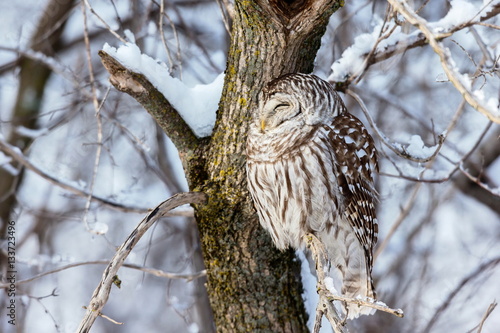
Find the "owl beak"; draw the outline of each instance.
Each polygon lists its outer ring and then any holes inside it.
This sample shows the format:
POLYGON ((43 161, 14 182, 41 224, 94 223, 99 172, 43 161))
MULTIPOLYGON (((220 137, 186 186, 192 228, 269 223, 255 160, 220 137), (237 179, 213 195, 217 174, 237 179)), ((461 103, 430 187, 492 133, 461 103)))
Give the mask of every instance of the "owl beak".
POLYGON ((262 126, 260 126, 262 131, 264 131, 266 126, 266 122, 265 119, 262 119, 260 125, 262 126))

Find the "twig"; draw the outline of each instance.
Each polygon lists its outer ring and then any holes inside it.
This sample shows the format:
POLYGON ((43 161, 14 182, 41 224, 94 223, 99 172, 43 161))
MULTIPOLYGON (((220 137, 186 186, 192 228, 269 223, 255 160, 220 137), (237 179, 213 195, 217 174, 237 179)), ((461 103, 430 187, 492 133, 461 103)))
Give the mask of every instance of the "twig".
MULTIPOLYGON (((344 81, 331 83, 336 85, 339 90, 343 91, 356 79, 358 75, 363 75, 370 66, 391 58, 396 55, 401 54, 410 49, 424 46, 428 44, 427 36, 421 32, 416 32, 404 37, 406 38, 397 39, 381 48, 377 48, 376 52, 371 51, 361 56, 366 64, 364 64, 364 71, 360 73, 349 73, 344 81)), ((439 41, 450 36, 459 31, 474 25, 480 25, 495 29, 500 29, 500 27, 483 22, 499 14, 500 10, 500 5, 495 5, 490 12, 483 13, 476 21, 471 20, 451 27, 436 36, 439 41)), ((422 7, 417 10, 418 12, 422 7)))
POLYGON ((400 318, 404 318, 404 313, 402 309, 394 309, 390 308, 382 302, 378 301, 377 302, 373 302, 361 299, 345 297, 337 295, 334 295, 328 292, 325 292, 325 297, 331 301, 339 301, 347 303, 352 303, 361 306, 371 307, 371 308, 392 314, 400 318))
POLYGON ((89 332, 97 317, 101 312, 108 299, 115 276, 129 254, 140 239, 157 220, 165 216, 167 212, 174 208, 184 204, 204 204, 206 201, 206 194, 199 192, 189 192, 175 195, 158 205, 153 211, 146 216, 132 232, 124 243, 120 247, 104 271, 101 281, 95 290, 89 303, 88 309, 77 330, 80 333, 89 332))
POLYGON ((51 183, 74 194, 84 197, 92 196, 92 200, 118 210, 126 212, 146 213, 150 210, 144 208, 127 206, 95 195, 87 191, 65 182, 52 175, 42 170, 30 162, 20 151, 17 147, 12 146, 0 139, 0 150, 12 158, 21 165, 37 174, 51 183))
POLYGON ((485 322, 494 310, 498 304, 495 299, 488 307, 486 311, 481 319, 480 323, 473 328, 467 331, 466 333, 472 333, 476 332, 477 333, 481 333, 485 322))
POLYGON ((111 88, 108 88, 104 97, 100 103, 98 102, 97 93, 92 62, 90 43, 88 33, 87 19, 85 3, 91 8, 87 1, 81 3, 81 7, 83 16, 84 34, 84 38, 88 68, 90 80, 90 84, 97 125, 97 147, 95 155, 94 164, 89 190, 89 194, 86 201, 84 209, 83 220, 86 230, 92 233, 96 233, 96 231, 92 229, 88 223, 88 215, 92 199, 92 193, 94 189, 95 181, 97 176, 102 150, 102 140, 103 136, 102 131, 102 119, 100 113, 100 111, 105 102, 111 88))
POLYGON ((422 182, 418 182, 415 186, 410 196, 405 205, 402 209, 397 219, 393 224, 387 235, 384 239, 382 243, 377 247, 375 252, 373 256, 373 261, 375 261, 380 254, 385 248, 397 230, 408 215, 416 202, 417 195, 422 187, 422 182))
POLYGON ((487 310, 483 316, 479 325, 479 327, 477 333, 481 333, 482 331, 483 326, 486 320, 496 307, 498 303, 495 300, 494 302, 490 304, 487 310))
POLYGON ((464 168, 463 164, 460 164, 459 168, 462 173, 463 174, 471 181, 480 187, 487 191, 492 195, 498 197, 500 197, 500 186, 495 189, 489 187, 488 185, 481 182, 479 178, 473 176, 464 168))
POLYGON ((343 333, 347 332, 347 328, 345 326, 345 321, 341 320, 340 316, 330 300, 327 298, 330 294, 325 284, 325 265, 328 261, 328 257, 325 249, 322 243, 312 234, 306 234, 303 239, 307 247, 311 252, 316 265, 317 283, 317 290, 319 298, 316 310, 316 314, 314 328, 313 332, 315 333, 319 332, 323 315, 328 319, 335 333, 343 333))
MULTIPOLYGON (((170 22, 172 26, 172 22, 165 12, 164 4, 165 0, 160 0, 160 5, 159 26, 160 36, 166 52, 169 63, 169 72, 172 76, 174 68, 174 64, 172 56, 166 40, 165 38, 163 26, 163 19, 164 15, 170 22)), ((175 32, 175 25, 173 28, 175 32)))
POLYGON ((132 72, 125 67, 118 61, 104 51, 99 51, 99 55, 104 66, 110 74, 110 83, 117 89, 128 94, 137 100, 153 117, 162 129, 172 141, 178 150, 182 161, 185 162, 185 158, 192 157, 192 153, 198 148, 201 142, 195 135, 191 129, 175 109, 165 97, 144 75, 132 72))
POLYGON ((471 281, 476 278, 480 276, 490 268, 500 264, 500 257, 492 259, 487 262, 480 265, 475 270, 465 277, 461 281, 437 309, 433 316, 428 323, 426 327, 423 331, 426 332, 431 332, 431 329, 437 321, 441 315, 448 307, 460 291, 466 285, 471 281))
POLYGON ((391 150, 399 156, 417 163, 424 163, 428 162, 432 160, 437 156, 441 149, 445 141, 445 136, 440 134, 439 141, 436 148, 433 153, 429 156, 423 157, 417 157, 410 154, 406 150, 402 144, 392 142, 382 131, 380 131, 375 122, 368 111, 366 106, 362 99, 356 92, 351 89, 347 89, 346 92, 349 95, 354 98, 359 105, 370 125, 384 145, 385 145, 391 150))
MULTIPOLYGON (((110 91, 111 87, 108 87, 104 97, 99 105, 97 105, 97 97, 96 92, 94 88, 92 90, 94 97, 95 113, 97 125, 97 141, 96 143, 97 147, 95 155, 94 166, 92 173, 91 181, 89 187, 89 195, 86 201, 83 218, 84 224, 87 230, 92 233, 96 233, 96 231, 91 228, 88 223, 88 215, 92 199, 92 193, 94 189, 95 181, 97 176, 102 150, 102 144, 103 139, 102 128, 102 119, 100 111, 105 102, 110 91)), ((92 66, 88 69, 92 72, 92 66)), ((94 83, 92 86, 94 87, 94 83)))
MULTIPOLYGON (((124 267, 141 271, 159 277, 171 279, 183 279, 189 282, 198 278, 206 276, 206 270, 188 274, 182 274, 166 272, 161 270, 150 268, 145 267, 137 265, 124 263, 123 266, 124 267)), ((29 278, 23 280, 19 280, 15 282, 15 286, 26 284, 39 279, 43 277, 63 271, 72 268, 88 265, 99 265, 103 264, 105 265, 109 264, 109 260, 96 260, 94 261, 89 261, 70 264, 45 272, 36 275, 29 278)), ((0 289, 9 287, 11 283, 0 283, 0 289)))
POLYGON ((123 43, 124 43, 128 42, 123 38, 110 27, 106 22, 106 21, 99 16, 92 7, 88 1, 89 0, 84 0, 84 2, 83 2, 88 8, 92 14, 96 16, 99 21, 104 25, 107 30, 123 43))
POLYGON ((230 20, 234 17, 234 13, 230 13, 230 7, 231 5, 225 0, 216 0, 218 6, 221 13, 223 23, 226 30, 226 31, 230 37, 231 35, 230 24, 230 20))
MULTIPOLYGON (((121 322, 119 322, 101 313, 100 313, 97 315, 113 323, 114 324, 119 325, 123 325, 123 323, 121 322)), ((88 308, 86 306, 82 306, 82 308, 87 310, 88 308)))

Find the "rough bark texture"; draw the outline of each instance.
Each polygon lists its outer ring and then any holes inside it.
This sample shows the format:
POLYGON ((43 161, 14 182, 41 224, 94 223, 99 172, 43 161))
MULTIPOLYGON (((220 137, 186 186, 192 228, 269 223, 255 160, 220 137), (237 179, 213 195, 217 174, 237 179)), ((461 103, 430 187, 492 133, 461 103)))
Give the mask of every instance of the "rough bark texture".
POLYGON ((275 249, 270 238, 260 225, 247 190, 245 166, 245 147, 247 130, 257 104, 258 94, 266 82, 285 73, 312 71, 314 59, 331 14, 341 6, 343 2, 313 1, 273 1, 268 2, 262 1, 237 1, 224 87, 214 131, 210 138, 200 139, 194 144, 192 133, 185 134, 185 124, 175 125, 179 116, 173 116, 173 122, 164 121, 173 110, 170 104, 140 76, 125 69, 103 52, 99 54, 111 75, 111 81, 114 86, 136 98, 150 113, 176 145, 179 150, 191 191, 202 191, 208 195, 208 204, 198 208, 196 214, 208 277, 207 287, 217 330, 223 332, 306 332, 306 316, 301 296, 300 265, 291 249, 282 253, 275 249))
POLYGON ((270 238, 260 226, 247 191, 245 167, 246 156, 244 152, 248 125, 252 118, 252 111, 256 109, 258 93, 266 82, 282 74, 290 72, 312 72, 313 61, 330 15, 339 5, 335 3, 326 6, 323 2, 291 2, 292 9, 288 10, 288 2, 276 1, 268 4, 245 1, 236 3, 237 14, 233 23, 232 40, 226 72, 225 85, 219 108, 217 124, 205 155, 207 180, 196 188, 208 194, 210 203, 196 212, 208 275, 208 291, 218 331, 239 332, 251 331, 288 332, 307 332, 305 314, 301 297, 300 268, 291 250, 280 254, 272 245, 270 238))

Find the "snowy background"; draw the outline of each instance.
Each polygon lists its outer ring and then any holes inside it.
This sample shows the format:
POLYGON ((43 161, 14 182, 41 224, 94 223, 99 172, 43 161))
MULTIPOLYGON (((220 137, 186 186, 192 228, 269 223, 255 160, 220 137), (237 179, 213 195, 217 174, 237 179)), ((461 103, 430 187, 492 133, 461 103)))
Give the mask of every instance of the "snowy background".
MULTIPOLYGON (((24 158, 31 162, 15 195, 19 204, 12 208, 11 219, 16 222, 18 280, 24 280, 69 265, 77 265, 17 285, 17 325, 15 329, 5 320, 7 296, 0 291, 0 332, 74 332, 106 263, 147 211, 174 193, 188 190, 175 148, 137 101, 109 87, 108 75, 100 63, 97 50, 104 49, 147 76, 170 99, 199 137, 210 133, 220 92, 229 42, 227 12, 215 1, 167 1, 162 16, 160 2, 145 0, 89 1, 96 15, 85 9, 96 97, 104 102, 97 117, 84 37, 84 16, 79 1, 71 10, 56 54, 48 58, 29 50, 46 5, 59 1, 0 2, 0 141, 7 143, 13 132, 30 139, 28 147, 23 147, 24 158), (12 125, 19 86, 19 56, 35 57, 55 70, 43 88, 35 131, 12 125), (60 187, 61 183, 121 205, 119 210, 101 202, 88 203, 87 197, 60 187), (33 169, 56 178, 60 184, 55 186, 33 169), (129 44, 111 34, 107 26, 129 44)), ((447 77, 438 56, 429 45, 412 47, 420 35, 401 15, 387 14, 387 2, 352 0, 333 15, 316 60, 316 74, 333 82, 351 81, 351 92, 342 96, 351 111, 361 117, 377 141, 382 167, 376 183, 381 197, 378 209, 380 235, 374 270, 375 285, 382 302, 405 310, 404 320, 382 313, 357 320, 354 332, 477 332, 489 306, 500 299, 500 151, 500 127, 466 104, 447 77), (372 64, 364 60, 372 50, 381 53, 396 46, 404 51, 372 64), (476 177, 487 189, 479 190, 467 181, 467 176, 476 177), (362 100, 380 136, 369 123, 356 97, 362 100)), ((192 281, 157 277, 136 269, 120 269, 121 289, 113 288, 104 314, 124 324, 119 326, 99 317, 92 332, 211 332, 210 312, 202 278, 192 281)), ((500 94, 500 18, 493 17, 468 29, 456 25, 477 20, 500 1, 414 1, 412 6, 437 34, 450 32, 441 45, 453 59, 453 68, 488 111, 497 112, 500 94)), ((126 263, 173 273, 195 273, 204 269, 194 220, 189 217, 171 217, 159 222, 135 248, 126 263)), ((496 308, 483 323, 482 332, 496 332, 500 324, 500 309, 496 308)), ((5 170, 16 173, 12 155, 0 151, 0 166, 5 170)), ((314 307, 315 287, 312 281, 305 294, 309 310, 314 307)), ((187 216, 190 208, 179 209, 187 216)))

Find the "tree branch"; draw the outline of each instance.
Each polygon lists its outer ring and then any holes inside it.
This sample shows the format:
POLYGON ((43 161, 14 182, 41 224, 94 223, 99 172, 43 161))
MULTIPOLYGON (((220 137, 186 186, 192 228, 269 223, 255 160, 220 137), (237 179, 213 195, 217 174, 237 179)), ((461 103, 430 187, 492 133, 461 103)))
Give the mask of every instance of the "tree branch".
POLYGON ((424 332, 431 332, 431 329, 436 323, 439 318, 449 306, 453 300, 462 289, 466 285, 473 280, 479 277, 490 269, 500 264, 500 257, 496 257, 484 263, 479 266, 467 276, 463 278, 459 284, 455 288, 448 296, 438 308, 424 330, 424 332))
POLYGON ((195 135, 191 129, 182 118, 177 111, 165 97, 144 75, 132 72, 107 53, 102 50, 98 53, 105 68, 110 74, 110 81, 113 86, 120 91, 128 94, 134 98, 146 109, 172 141, 178 150, 184 164, 187 155, 192 154, 200 144, 200 140, 195 135))
POLYGON ((312 253, 316 265, 317 281, 317 290, 319 297, 316 313, 315 323, 313 332, 319 332, 321 325, 321 321, 323 314, 328 319, 335 333, 340 333, 347 332, 345 325, 345 319, 341 321, 341 317, 333 305, 332 301, 338 301, 346 303, 351 303, 372 308, 392 314, 401 318, 405 315, 401 309, 394 309, 390 308, 382 302, 378 301, 366 300, 335 295, 327 288, 325 281, 326 264, 329 260, 323 244, 312 234, 306 234, 303 239, 307 247, 312 253))
POLYGON ((24 167, 50 182, 52 184, 70 192, 83 197, 87 197, 91 196, 92 200, 110 207, 125 212, 146 213, 149 211, 145 208, 135 207, 129 206, 95 195, 88 191, 77 187, 58 178, 42 170, 30 162, 19 150, 3 141, 4 140, 0 140, 0 150, 24 167))
POLYGON ((496 123, 500 123, 500 111, 498 107, 494 110, 483 105, 483 103, 474 92, 471 91, 470 83, 467 78, 464 78, 456 69, 452 58, 448 49, 447 49, 438 41, 445 36, 432 33, 432 29, 424 19, 419 16, 404 2, 397 0, 388 0, 395 10, 405 17, 406 20, 417 27, 425 36, 430 45, 439 57, 442 65, 442 67, 450 81, 461 94, 468 103, 470 105, 489 119, 496 123))
MULTIPOLYGON (((396 39, 392 41, 389 41, 381 47, 377 47, 382 39, 388 38, 391 34, 380 37, 376 42, 374 47, 371 51, 360 56, 364 61, 364 69, 358 73, 351 73, 342 81, 330 82, 336 86, 337 90, 344 91, 351 85, 351 83, 356 81, 373 65, 391 58, 396 55, 401 54, 410 49, 424 46, 429 44, 428 36, 422 32, 415 32, 401 39, 396 39)), ((471 20, 451 27, 440 33, 435 35, 435 39, 439 41, 451 36, 456 32, 475 25, 484 25, 485 21, 500 14, 500 3, 491 8, 491 11, 482 13, 477 20, 471 20)))
MULTIPOLYGON (((123 268, 124 267, 137 270, 159 277, 170 279, 183 279, 187 281, 191 281, 198 278, 206 276, 206 270, 202 270, 198 272, 187 274, 183 274, 167 272, 160 270, 141 266, 132 264, 123 264, 123 268)), ((56 268, 52 270, 40 273, 29 278, 17 281, 13 285, 18 286, 32 282, 45 276, 57 273, 71 268, 88 265, 108 265, 110 260, 95 260, 93 261, 79 262, 70 264, 60 267, 56 268)), ((11 283, 0 283, 0 289, 9 288, 11 283)))
POLYGON ((105 270, 98 286, 95 290, 87 308, 86 313, 77 330, 78 333, 89 332, 97 317, 101 315, 101 311, 108 300, 112 285, 120 268, 129 254, 140 239, 155 222, 166 215, 170 210, 185 204, 204 204, 207 198, 205 194, 200 192, 189 192, 175 195, 163 202, 144 218, 132 232, 124 243, 120 247, 117 251, 105 270))

